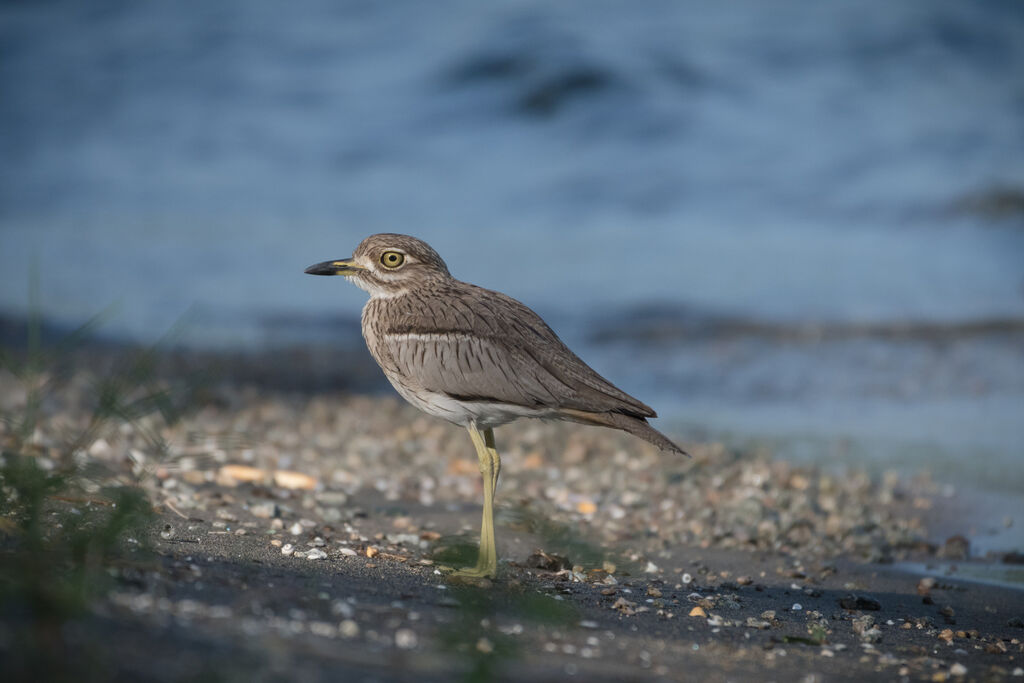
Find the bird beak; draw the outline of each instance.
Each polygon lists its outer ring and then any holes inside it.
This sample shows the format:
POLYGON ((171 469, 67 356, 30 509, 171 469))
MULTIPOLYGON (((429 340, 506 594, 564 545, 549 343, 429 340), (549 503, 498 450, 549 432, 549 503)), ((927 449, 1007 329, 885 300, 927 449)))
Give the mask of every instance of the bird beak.
POLYGON ((326 261, 311 266, 305 269, 305 274, 320 275, 351 275, 357 272, 365 269, 365 267, 356 263, 353 259, 344 259, 340 260, 326 261))

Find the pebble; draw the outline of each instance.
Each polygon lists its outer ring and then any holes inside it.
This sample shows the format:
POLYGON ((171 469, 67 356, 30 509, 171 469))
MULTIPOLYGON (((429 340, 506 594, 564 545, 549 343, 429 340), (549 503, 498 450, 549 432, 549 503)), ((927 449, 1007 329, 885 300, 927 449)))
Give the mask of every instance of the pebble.
POLYGON ((968 672, 967 667, 962 664, 958 662, 953 664, 950 668, 950 674, 954 676, 960 677, 965 676, 968 672))
POLYGON ((843 609, 852 610, 877 611, 882 608, 880 602, 872 598, 865 596, 860 596, 851 594, 839 600, 839 604, 843 609))
POLYGON ((265 502, 249 506, 249 510, 252 515, 258 518, 268 519, 276 517, 280 514, 277 504, 273 502, 265 502))
POLYGON ((283 470, 278 470, 273 473, 274 483, 279 487, 289 489, 314 490, 319 482, 314 478, 308 475, 298 472, 283 470))
POLYGON ((360 629, 358 624, 353 619, 344 619, 339 625, 339 632, 342 637, 347 638, 353 638, 359 635, 360 629))
POLYGON ((690 611, 688 616, 692 617, 696 617, 707 618, 707 613, 703 608, 699 606, 694 606, 690 611))
POLYGON ((939 550, 937 556, 941 558, 953 560, 965 560, 969 555, 969 541, 963 536, 958 535, 949 538, 939 550))
POLYGON ((295 551, 294 545, 290 543, 285 543, 281 548, 281 553, 286 556, 292 555, 295 551))
POLYGON ((228 464, 220 467, 217 478, 217 482, 226 486, 236 486, 240 483, 249 483, 260 482, 265 478, 267 474, 264 470, 250 466, 238 464, 228 464))
POLYGON ((345 556, 357 556, 358 553, 353 549, 348 547, 340 547, 340 553, 345 556))
POLYGON ((317 560, 324 559, 328 556, 326 552, 319 548, 313 548, 306 553, 306 559, 311 560, 317 560))
POLYGON ((416 632, 408 628, 400 628, 395 633, 394 639, 396 647, 407 650, 416 648, 418 642, 418 637, 416 632))
POLYGON ((883 634, 881 630, 875 626, 864 631, 860 635, 861 640, 866 643, 876 643, 881 642, 883 634))
POLYGON ((301 535, 304 531, 303 527, 298 521, 291 526, 288 530, 290 534, 296 536, 301 535))

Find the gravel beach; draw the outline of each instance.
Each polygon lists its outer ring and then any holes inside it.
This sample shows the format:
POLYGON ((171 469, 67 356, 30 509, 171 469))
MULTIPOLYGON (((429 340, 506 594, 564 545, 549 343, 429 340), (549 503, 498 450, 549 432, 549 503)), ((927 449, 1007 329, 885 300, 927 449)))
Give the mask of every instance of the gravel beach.
MULTIPOLYGON (((106 569, 112 581, 83 614, 60 625, 60 657, 46 662, 53 679, 136 680, 683 680, 999 680, 1024 676, 1024 591, 964 581, 935 564, 997 562, 1013 558, 969 559, 966 538, 934 544, 944 494, 930 479, 829 472, 773 460, 770 453, 729 451, 721 445, 685 443, 693 458, 668 457, 645 443, 609 430, 522 420, 495 432, 504 458, 497 519, 501 574, 495 581, 459 582, 445 571, 453 563, 472 560, 480 508, 480 478, 465 431, 419 413, 386 393, 353 393, 372 368, 352 367, 353 385, 336 363, 327 377, 317 368, 349 359, 181 354, 159 358, 145 383, 188 398, 185 414, 169 425, 157 410, 100 429, 70 457, 90 465, 80 497, 51 500, 54 512, 103 506, 102 487, 114 483, 142 488, 158 513, 141 537, 128 540, 140 549, 106 569), (893 562, 919 562, 923 572, 899 571, 893 562)), ((44 470, 66 458, 68 435, 88 429, 97 398, 97 378, 123 360, 125 350, 99 349, 68 355, 58 371, 33 376, 53 383, 39 406, 41 419, 28 441, 44 470)), ((19 633, 30 625, 31 613, 5 608, 0 626, 4 680, 38 680, 40 662, 18 651, 19 633)), ((17 415, 33 395, 23 379, 4 371, 0 376, 3 414, 17 415)), ((16 441, 12 420, 0 424, 5 450, 16 441)), ((20 552, 17 538, 4 532, 3 555, 20 552)))

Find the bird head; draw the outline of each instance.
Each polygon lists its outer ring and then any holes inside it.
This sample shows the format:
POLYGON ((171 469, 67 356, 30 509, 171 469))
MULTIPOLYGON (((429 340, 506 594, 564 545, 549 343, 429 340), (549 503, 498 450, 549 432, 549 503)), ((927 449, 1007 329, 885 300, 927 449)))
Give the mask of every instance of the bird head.
POLYGON ((354 283, 374 296, 393 296, 403 293, 413 287, 420 287, 434 281, 451 278, 446 265, 436 251, 423 241, 407 235, 383 233, 367 237, 356 248, 351 258, 321 262, 306 269, 304 273, 316 275, 341 275, 350 278, 354 283))

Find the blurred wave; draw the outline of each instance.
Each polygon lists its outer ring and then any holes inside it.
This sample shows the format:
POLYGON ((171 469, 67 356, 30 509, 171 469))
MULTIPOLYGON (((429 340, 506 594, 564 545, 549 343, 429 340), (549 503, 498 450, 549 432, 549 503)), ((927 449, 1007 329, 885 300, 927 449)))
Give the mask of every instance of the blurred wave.
MULTIPOLYGON (((0 311, 22 316, 27 309, 30 263, 40 265, 42 314, 54 323, 73 325, 116 301, 121 314, 107 330, 126 339, 153 340, 188 312, 184 341, 196 347, 260 348, 307 344, 357 345, 361 291, 301 275, 307 264, 348 254, 364 235, 381 231, 409 232, 430 241, 462 279, 507 292, 534 307, 597 368, 674 419, 750 434, 814 433, 837 442, 850 436, 930 445, 899 449, 892 462, 930 463, 935 443, 1019 466, 1024 403, 1021 346, 1024 294, 1024 5, 1014 0, 877 2, 649 2, 638 5, 604 2, 303 2, 285 7, 265 0, 72 3, 0 3, 0 311)), ((975 476, 968 464, 953 476, 975 476)))

